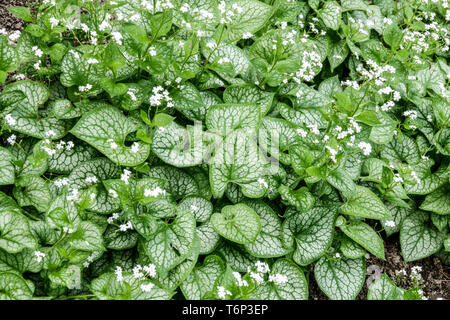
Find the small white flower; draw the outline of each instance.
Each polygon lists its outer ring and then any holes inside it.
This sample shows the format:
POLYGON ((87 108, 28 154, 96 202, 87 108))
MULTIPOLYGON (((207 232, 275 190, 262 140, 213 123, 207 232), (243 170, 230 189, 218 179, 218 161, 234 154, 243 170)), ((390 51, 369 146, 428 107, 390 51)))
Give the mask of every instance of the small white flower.
POLYGON ((109 195, 113 198, 118 198, 118 195, 116 191, 112 189, 109 189, 108 191, 109 195))
POLYGON ((119 266, 117 266, 115 271, 116 279, 118 282, 122 282, 123 281, 122 268, 119 266))
POLYGON ((276 285, 280 285, 284 284, 288 282, 288 277, 282 274, 277 274, 279 273, 273 275, 269 275, 268 281, 270 282, 274 282, 276 285))
POLYGON ((16 141, 17 138, 15 134, 11 134, 13 135, 10 135, 7 139, 8 144, 13 145, 17 142, 16 141))
POLYGON ((133 153, 137 153, 139 150, 139 146, 140 146, 138 142, 134 142, 131 147, 131 152, 133 153))
POLYGON ((17 122, 12 116, 11 114, 7 114, 5 117, 5 120, 8 125, 12 126, 16 124, 17 122))
POLYGON ((133 228, 131 222, 129 221, 126 222, 128 223, 122 224, 119 226, 120 231, 124 232, 128 230, 133 228))
POLYGON ((42 260, 46 255, 44 252, 39 251, 35 251, 34 254, 36 257, 37 262, 41 262, 42 260))
POLYGON ((50 138, 52 137, 56 137, 56 134, 54 130, 49 130, 45 132, 45 136, 50 138))
POLYGON ((164 195, 166 194, 166 190, 161 189, 158 185, 156 188, 152 189, 145 189, 144 192, 144 196, 147 197, 158 197, 160 195, 164 195))
POLYGON ((109 139, 106 141, 110 143, 110 148, 113 149, 117 149, 118 146, 116 142, 112 139, 109 139))
POLYGON ((392 227, 392 228, 396 226, 395 222, 392 220, 387 220, 386 222, 385 220, 385 225, 388 227, 392 227))
POLYGON ((144 266, 143 269, 147 274, 148 276, 152 277, 156 277, 157 273, 156 275, 156 266, 153 264, 149 264, 148 266, 144 266))
POLYGON ((150 56, 155 56, 157 55, 156 48, 153 46, 149 48, 149 52, 150 56))
POLYGON ((95 183, 93 184, 98 183, 98 180, 96 176, 89 176, 85 178, 86 183, 90 184, 95 183))
POLYGON ((358 146, 363 152, 363 154, 367 156, 370 155, 371 151, 372 151, 372 147, 370 143, 362 142, 361 141, 358 145, 358 146))
POLYGON ((242 36, 243 39, 248 39, 253 37, 253 34, 249 32, 245 32, 242 36))
POLYGON ((154 286, 154 284, 153 283, 149 283, 147 284, 142 284, 140 287, 143 292, 150 292, 151 290, 154 286))
POLYGON ((125 168, 122 175, 121 173, 121 179, 127 186, 129 183, 129 179, 131 175, 131 171, 130 171, 126 169, 125 168))
POLYGON ((305 138, 307 136, 307 132, 304 130, 300 128, 295 131, 303 138, 305 138))
POLYGON ((255 264, 255 265, 257 272, 262 273, 266 273, 270 272, 270 269, 268 264, 264 262, 258 261, 255 264))
POLYGON ((75 145, 72 141, 68 141, 66 145, 66 150, 70 151, 75 145))
POLYGON ((232 293, 224 288, 223 286, 217 286, 218 293, 218 297, 223 300, 226 298, 226 295, 232 296, 232 293))
POLYGON ((237 282, 238 286, 242 287, 243 286, 248 286, 248 284, 246 280, 242 280, 241 274, 238 272, 233 272, 233 276, 234 276, 237 282))
POLYGON ((65 177, 54 181, 54 184, 59 188, 64 187, 62 186, 67 186, 69 182, 68 178, 65 177))
POLYGON ((49 20, 50 24, 51 22, 51 27, 52 29, 56 27, 59 23, 59 20, 53 17, 52 16, 49 20))
POLYGON ((97 64, 99 61, 98 60, 94 58, 91 58, 87 60, 87 63, 90 64, 97 64))
POLYGON ((115 41, 118 45, 122 45, 122 41, 123 37, 121 33, 119 32, 112 32, 111 35, 113 37, 115 41))
POLYGON ((268 185, 268 184, 265 179, 261 178, 260 178, 257 180, 258 184, 259 184, 265 187, 266 188, 270 187, 268 185))

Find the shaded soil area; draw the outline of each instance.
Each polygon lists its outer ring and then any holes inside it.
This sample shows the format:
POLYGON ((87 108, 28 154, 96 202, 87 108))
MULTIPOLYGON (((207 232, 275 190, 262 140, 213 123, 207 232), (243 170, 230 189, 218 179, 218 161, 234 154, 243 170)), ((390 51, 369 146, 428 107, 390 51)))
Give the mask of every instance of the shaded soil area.
POLYGON ((23 21, 17 18, 8 11, 6 7, 17 6, 29 6, 30 0, 3 0, 0 4, 0 28, 5 28, 7 31, 22 30, 23 26, 23 21))
MULTIPOLYGON (((393 236, 385 240, 386 262, 380 259, 371 255, 366 261, 366 267, 375 268, 383 273, 385 272, 391 279, 395 279, 395 272, 403 269, 410 275, 412 266, 418 266, 422 267, 422 276, 424 280, 423 292, 426 297, 433 300, 439 298, 450 299, 450 266, 443 265, 439 259, 433 256, 413 263, 405 263, 401 257, 400 248, 398 237, 393 236)), ((10 6, 28 6, 34 0, 3 0, 0 4, 0 28, 4 28, 8 31, 22 30, 24 25, 22 21, 12 15, 6 8, 10 6)), ((314 272, 313 274, 314 265, 311 265, 309 294, 311 299, 316 300, 324 300, 328 299, 319 288, 314 280, 314 272)), ((365 300, 367 297, 368 285, 371 280, 367 281, 371 276, 367 275, 365 283, 360 293, 357 297, 358 300, 365 300)), ((398 283, 399 287, 402 284, 398 283)))

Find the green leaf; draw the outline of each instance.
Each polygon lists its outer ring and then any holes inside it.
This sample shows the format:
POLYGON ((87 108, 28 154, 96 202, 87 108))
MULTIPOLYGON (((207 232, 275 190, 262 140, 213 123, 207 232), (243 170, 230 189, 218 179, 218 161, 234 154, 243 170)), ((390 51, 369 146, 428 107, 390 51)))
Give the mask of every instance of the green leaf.
POLYGON ((86 221, 82 221, 76 231, 71 234, 67 239, 66 242, 71 248, 80 250, 89 251, 105 251, 104 247, 102 233, 99 227, 93 223, 86 221))
POLYGON ((208 221, 213 211, 213 206, 211 202, 201 197, 195 196, 188 196, 182 200, 179 204, 179 209, 191 211, 194 215, 196 220, 199 222, 204 222, 208 221))
POLYGON ((243 244, 254 243, 261 230, 261 223, 260 218, 256 212, 245 204, 240 203, 235 205, 230 205, 223 207, 221 213, 214 213, 211 217, 211 223, 215 230, 222 236, 234 242, 243 244))
POLYGON ((400 40, 402 37, 402 31, 395 22, 386 27, 383 33, 383 40, 392 48, 396 49, 399 44, 400 40))
POLYGON ((27 271, 35 273, 39 272, 43 266, 43 261, 38 261, 34 253, 34 249, 28 248, 24 248, 21 252, 13 254, 2 250, 0 250, 0 273, 7 272, 21 274, 27 271))
POLYGON ((206 155, 207 151, 207 147, 202 138, 203 134, 200 126, 185 128, 174 122, 164 127, 161 127, 155 131, 152 143, 152 151, 162 160, 167 163, 177 167, 188 167, 197 165, 201 163, 206 155))
POLYGON ((342 258, 338 260, 333 260, 322 257, 316 264, 314 268, 314 273, 315 279, 319 287, 330 299, 337 300, 351 300, 355 299, 364 284, 366 272, 365 267, 365 258, 355 259, 342 258))
POLYGON ((8 7, 7 9, 14 15, 20 19, 25 21, 29 22, 33 21, 32 15, 27 7, 17 6, 13 6, 15 7, 8 7))
POLYGON ((216 198, 222 197, 229 181, 240 185, 244 185, 256 181, 264 175, 266 162, 262 153, 253 139, 248 129, 241 129, 235 130, 230 134, 221 142, 216 147, 214 156, 211 162, 209 174, 210 174, 210 182, 212 194, 216 198))
POLYGON ((295 250, 293 256, 294 261, 301 265, 307 265, 314 261, 323 255, 326 249, 331 245, 335 221, 337 216, 337 211, 335 207, 316 207, 304 213, 293 212, 294 214, 287 218, 283 224, 283 241, 286 247, 291 247, 295 242, 295 250))
POLYGON ((327 182, 340 191, 345 195, 350 197, 351 196, 356 192, 356 184, 354 183, 352 178, 347 171, 342 169, 343 168, 336 168, 338 169, 332 171, 327 174, 327 179, 326 177, 327 182))
POLYGON ((328 54, 328 60, 330 64, 331 70, 332 71, 337 67, 344 62, 348 55, 349 51, 348 47, 345 40, 340 40, 340 41, 331 45, 330 50, 328 54))
POLYGON ((341 206, 340 211, 341 213, 349 215, 353 215, 367 218, 380 220, 385 219, 392 219, 391 215, 381 200, 371 191, 367 188, 362 186, 356 186, 356 192, 348 197, 348 201, 341 206))
POLYGON ((258 106, 255 104, 233 104, 229 103, 227 104, 221 104, 212 106, 208 111, 206 117, 206 125, 210 130, 214 130, 225 136, 231 131, 238 129, 256 129, 259 125, 261 117, 258 106))
POLYGON ((341 23, 341 11, 342 9, 337 2, 333 1, 326 1, 323 6, 319 13, 319 15, 326 26, 334 30, 338 30, 339 27, 341 23))
POLYGON ((280 257, 285 255, 291 251, 291 249, 284 246, 282 242, 282 225, 280 219, 270 206, 261 201, 255 200, 248 200, 243 203, 255 211, 259 215, 261 224, 261 230, 254 243, 245 244, 246 250, 255 257, 265 258, 280 257))
POLYGON ((227 3, 226 10, 232 10, 234 14, 231 22, 227 24, 227 34, 229 42, 233 42, 241 39, 243 34, 247 32, 254 33, 263 27, 272 15, 273 11, 272 7, 262 2, 255 0, 234 0, 227 3), (238 10, 233 10, 233 5, 241 9, 238 10))
POLYGON ((35 248, 36 244, 36 241, 30 231, 28 221, 23 215, 17 212, 9 210, 5 210, 0 215, 0 248, 1 248, 10 253, 16 253, 21 251, 25 248, 35 248))
POLYGON ((403 134, 400 138, 397 134, 392 141, 388 143, 379 156, 388 160, 392 162, 406 162, 409 164, 417 164, 421 159, 419 150, 417 144, 415 140, 403 134))
POLYGON ((188 211, 180 213, 171 224, 161 224, 158 231, 154 236, 143 243, 147 254, 152 262, 160 273, 164 274, 184 260, 188 255, 193 247, 194 241, 196 223, 193 214, 188 211))
POLYGON ((427 257, 439 251, 442 246, 442 244, 444 237, 444 232, 439 232, 433 225, 429 225, 428 221, 429 219, 428 214, 421 212, 415 212, 408 216, 402 223, 400 231, 400 244, 403 257, 406 262, 419 260, 427 257))
POLYGON ((125 140, 127 135, 136 131, 139 127, 137 123, 129 118, 125 117, 118 109, 110 106, 101 106, 97 108, 83 115, 83 116, 72 129, 70 132, 80 139, 85 141, 90 144, 101 152, 114 162, 121 165, 135 166, 145 161, 149 154, 150 150, 149 145, 136 142, 139 146, 137 152, 133 152, 133 147, 129 147, 125 146, 125 140))
POLYGON ((128 88, 125 84, 121 83, 114 83, 114 81, 108 78, 101 78, 100 80, 100 84, 105 91, 112 97, 120 96, 125 94, 127 92, 128 88))
POLYGON ((209 255, 204 260, 203 264, 196 266, 186 279, 182 283, 180 287, 183 294, 186 299, 191 300, 198 300, 202 299, 206 292, 213 290, 216 279, 225 271, 225 265, 223 261, 217 256, 213 255, 209 255))
POLYGON ((123 30, 129 34, 137 41, 141 43, 146 43, 150 42, 149 36, 148 35, 145 29, 140 26, 130 23, 126 23, 122 25, 123 30))
POLYGON ((261 300, 308 300, 308 285, 305 277, 301 269, 299 268, 293 263, 286 259, 278 259, 272 266, 270 275, 280 274, 286 276, 288 280, 286 283, 280 284, 276 284, 272 282, 267 282, 262 285, 257 287, 256 292, 261 300))
MULTIPOLYGON (((19 57, 14 47, 10 46, 7 41, 6 36, 0 36, 0 70, 6 72, 11 72, 16 70, 19 65, 20 62, 19 57)), ((5 81, 1 81, 2 83, 5 81)))
POLYGON ((434 212, 438 214, 445 215, 450 214, 450 193, 448 187, 448 185, 444 185, 444 186, 431 193, 427 195, 425 199, 420 206, 420 209, 434 212))
POLYGON ((103 61, 106 67, 112 70, 114 74, 117 74, 118 70, 126 64, 126 60, 124 56, 119 48, 115 42, 111 41, 106 47, 104 54, 104 59, 103 61))
POLYGON ((371 253, 380 258, 385 260, 384 246, 383 241, 379 235, 368 225, 360 221, 355 220, 350 222, 349 224, 338 226, 348 237, 352 239, 366 249, 371 253))
POLYGON ((123 281, 119 282, 116 278, 116 275, 112 273, 105 273, 93 280, 89 286, 93 294, 95 294, 98 299, 103 300, 166 300, 171 298, 172 294, 166 290, 159 287, 160 286, 155 285, 148 291, 144 291, 142 288, 143 285, 155 284, 145 278, 137 278, 130 272, 123 272, 123 281))
POLYGON ((21 206, 26 206, 31 205, 35 207, 38 211, 43 212, 47 211, 51 200, 48 186, 45 180, 38 176, 32 175, 26 175, 20 177, 16 182, 16 184, 13 190, 13 193, 16 198, 21 206))
POLYGON ((175 118, 165 113, 160 113, 156 114, 153 120, 154 125, 158 126, 159 127, 164 127, 172 123, 175 118))
POLYGON ((33 296, 33 291, 30 287, 26 280, 19 275, 12 273, 7 272, 3 273, 0 273, 0 300, 31 300, 33 296))
POLYGON ((14 166, 11 161, 13 160, 13 157, 9 150, 5 148, 1 147, 0 148, 0 185, 5 185, 14 184, 15 178, 15 170, 14 166))
POLYGON ((384 273, 382 276, 377 279, 370 285, 367 296, 367 300, 403 300, 403 296, 405 292, 405 290, 396 286, 390 278, 384 273))
POLYGON ((229 103, 242 103, 257 104, 260 108, 261 115, 265 115, 270 109, 274 97, 274 93, 261 90, 252 85, 246 84, 244 85, 233 85, 226 88, 223 95, 224 102, 229 103))

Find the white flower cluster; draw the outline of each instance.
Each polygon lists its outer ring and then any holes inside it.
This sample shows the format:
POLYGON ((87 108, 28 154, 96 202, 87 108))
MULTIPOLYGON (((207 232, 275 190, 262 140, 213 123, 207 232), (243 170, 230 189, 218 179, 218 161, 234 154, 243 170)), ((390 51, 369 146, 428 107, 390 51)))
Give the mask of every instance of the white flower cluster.
POLYGON ((241 14, 243 13, 243 9, 237 3, 233 3, 230 9, 230 7, 225 1, 221 1, 218 6, 219 11, 221 15, 220 23, 223 24, 231 23, 236 15, 241 14))
POLYGON ((408 110, 403 113, 404 116, 409 118, 409 119, 413 120, 417 119, 418 114, 417 111, 413 110, 408 110))
POLYGON ((167 102, 167 107, 171 108, 174 104, 173 105, 172 99, 169 95, 169 92, 166 90, 161 86, 157 86, 152 89, 153 94, 150 98, 150 105, 153 106, 160 106, 164 101, 167 102))
POLYGON ((54 181, 54 184, 59 188, 64 187, 62 186, 67 186, 69 183, 69 179, 65 177, 64 178, 58 179, 54 181))
POLYGON ((5 117, 5 120, 8 125, 12 126, 16 125, 17 121, 16 120, 11 114, 7 114, 5 117))
POLYGON ((78 89, 80 92, 86 92, 91 90, 92 89, 92 85, 88 83, 89 84, 87 84, 84 86, 79 86, 78 89))
POLYGON ((250 277, 255 280, 257 284, 262 284, 264 281, 264 276, 265 274, 270 272, 270 269, 267 263, 259 261, 257 261, 254 266, 254 268, 248 267, 248 272, 250 273, 250 277))
POLYGON ((133 269, 133 276, 138 279, 143 278, 147 276, 154 277, 156 277, 156 267, 154 264, 150 264, 147 266, 142 266, 138 264, 133 269))
POLYGON ((392 228, 396 226, 395 222, 392 220, 387 220, 386 222, 385 220, 385 225, 389 227, 393 227, 392 228))
POLYGON ((119 214, 117 213, 113 213, 107 220, 108 224, 112 224, 113 222, 119 218, 119 214))
POLYGON ((224 288, 226 287, 221 286, 217 286, 218 293, 217 291, 217 293, 219 298, 223 300, 226 299, 226 295, 232 296, 232 293, 228 290, 224 288))
POLYGON ((95 258, 99 256, 101 253, 98 251, 93 251, 91 255, 86 258, 87 262, 86 260, 83 264, 84 268, 88 268, 90 264, 91 263, 93 262, 95 258))
POLYGON ((72 189, 70 194, 66 197, 67 201, 71 202, 74 201, 78 201, 79 199, 80 193, 79 195, 79 190, 77 188, 73 188, 75 189, 72 189))
POLYGON ((268 281, 271 282, 272 282, 277 285, 281 285, 287 283, 288 281, 288 277, 282 274, 276 273, 278 274, 269 275, 268 281))
MULTIPOLYGON (((302 57, 301 65, 300 69, 293 74, 289 74, 296 83, 300 83, 303 81, 312 81, 316 73, 316 71, 322 69, 322 64, 321 59, 319 54, 313 51, 304 51, 302 57)), ((284 41, 289 41, 288 39, 284 41)))
POLYGON ((371 151, 372 151, 372 147, 370 143, 362 142, 361 141, 358 145, 358 146, 363 152, 363 154, 367 156, 370 155, 371 151))
POLYGON ((237 284, 239 287, 246 286, 248 286, 248 282, 245 280, 243 280, 241 274, 238 272, 233 272, 233 276, 235 277, 237 284))
POLYGON ((85 182, 89 184, 94 184, 99 182, 98 178, 95 176, 89 176, 85 178, 85 182))
POLYGON ((164 195, 166 194, 166 190, 162 189, 158 186, 156 188, 152 189, 145 189, 144 192, 144 196, 147 197, 158 197, 160 195, 164 195))
POLYGON ((10 135, 7 139, 7 143, 11 145, 14 145, 16 143, 17 137, 15 134, 10 135))
POLYGON ((123 276, 122 271, 123 271, 121 267, 120 266, 116 266, 115 273, 116 277, 116 281, 121 282, 123 281, 123 276))
POLYGON ((34 251, 34 254, 36 258, 37 262, 41 262, 42 260, 46 255, 44 252, 38 251, 34 251))
POLYGON ((123 232, 126 232, 128 230, 133 229, 132 223, 129 221, 128 220, 125 224, 121 224, 119 227, 119 230, 123 232))
POLYGON ((267 189, 269 186, 265 179, 263 178, 258 178, 257 182, 259 182, 257 183, 267 189))

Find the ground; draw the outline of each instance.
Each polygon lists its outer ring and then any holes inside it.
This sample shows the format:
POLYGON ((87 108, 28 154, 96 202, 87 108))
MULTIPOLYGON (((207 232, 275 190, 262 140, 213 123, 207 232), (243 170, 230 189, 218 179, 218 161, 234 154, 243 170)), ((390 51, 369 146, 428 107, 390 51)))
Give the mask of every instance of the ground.
MULTIPOLYGON (((431 257, 411 263, 405 263, 401 256, 398 236, 395 236, 385 239, 386 262, 380 259, 371 255, 366 261, 366 265, 369 269, 366 281, 357 299, 362 300, 366 299, 368 286, 371 277, 369 270, 376 269, 377 271, 386 272, 393 280, 396 271, 403 269, 409 274, 413 266, 418 266, 422 267, 422 276, 424 280, 424 285, 423 290, 426 297, 433 300, 439 298, 450 299, 450 266, 444 266, 437 257, 431 257)), ((0 28, 4 28, 8 31, 21 30, 23 27, 23 22, 11 15, 5 7, 14 6, 24 6, 33 1, 27 0, 5 0, 0 5, 0 28)), ((319 300, 328 299, 319 289, 315 281, 310 281, 310 299, 319 300)), ((313 272, 309 275, 313 279, 313 272)), ((313 265, 310 270, 313 271, 313 265)))

